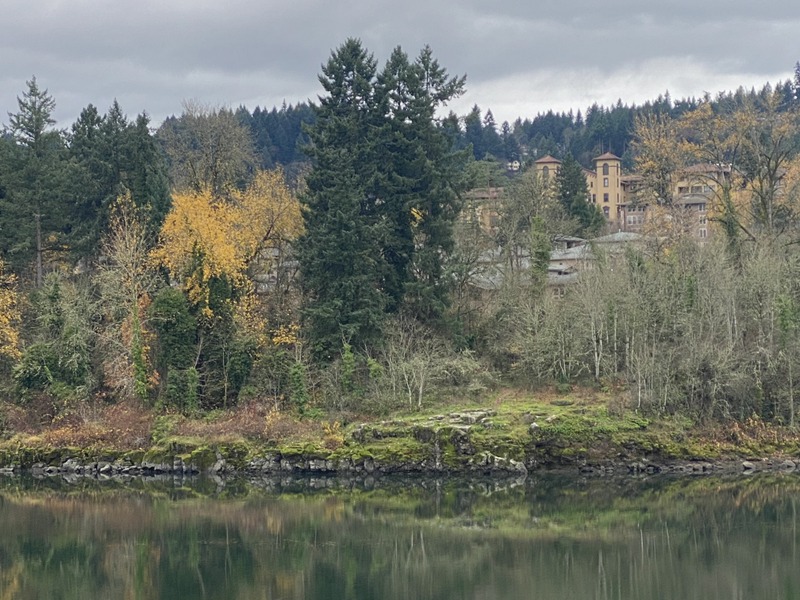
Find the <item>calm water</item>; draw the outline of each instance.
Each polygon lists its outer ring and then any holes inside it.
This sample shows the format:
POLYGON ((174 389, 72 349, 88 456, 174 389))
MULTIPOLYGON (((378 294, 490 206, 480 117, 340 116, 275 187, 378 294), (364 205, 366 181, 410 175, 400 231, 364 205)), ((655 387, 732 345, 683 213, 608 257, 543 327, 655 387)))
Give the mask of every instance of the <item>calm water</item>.
POLYGON ((729 478, 579 479, 572 477, 531 477, 521 485, 466 482, 380 480, 373 486, 311 491, 305 483, 217 484, 210 482, 134 481, 129 484, 0 478, 0 599, 143 599, 147 598, 304 599, 683 599, 800 599, 797 513, 800 502, 800 474, 729 478))

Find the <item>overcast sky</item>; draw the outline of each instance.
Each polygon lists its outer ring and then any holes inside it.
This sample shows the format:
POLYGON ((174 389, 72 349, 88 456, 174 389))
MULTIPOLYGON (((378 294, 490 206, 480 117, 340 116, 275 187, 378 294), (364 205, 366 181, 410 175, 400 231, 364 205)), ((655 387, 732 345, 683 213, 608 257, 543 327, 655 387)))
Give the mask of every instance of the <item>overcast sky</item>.
POLYGON ((450 74, 467 74, 467 93, 450 107, 463 115, 475 104, 492 110, 498 123, 548 110, 583 110, 591 104, 640 103, 668 90, 674 99, 788 80, 800 55, 800 2, 789 0, 663 0, 656 2, 645 0, 508 0, 502 3, 471 0, 342 1, 320 0, 3 0, 0 40, 0 123, 8 123, 7 113, 17 111, 16 100, 33 74, 56 100, 59 127, 68 127, 90 102, 105 112, 115 97, 130 117, 145 110, 156 123, 170 114, 179 114, 185 98, 209 105, 264 107, 315 99, 321 90, 316 77, 331 51, 348 37, 358 37, 381 63, 398 44, 413 56, 427 43, 450 74))

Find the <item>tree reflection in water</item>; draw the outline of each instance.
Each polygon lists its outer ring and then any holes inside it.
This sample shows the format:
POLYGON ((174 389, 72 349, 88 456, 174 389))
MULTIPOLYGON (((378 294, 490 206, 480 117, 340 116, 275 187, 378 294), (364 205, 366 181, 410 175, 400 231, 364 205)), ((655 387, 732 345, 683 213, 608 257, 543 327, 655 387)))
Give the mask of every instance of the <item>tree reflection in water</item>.
POLYGON ((522 485, 500 488, 487 483, 379 480, 375 490, 337 488, 312 494, 300 487, 279 493, 241 484, 219 488, 202 481, 178 487, 170 483, 133 481, 127 487, 114 482, 59 485, 55 480, 25 481, 18 478, 0 478, 0 598, 227 598, 341 599, 478 598, 670 599, 791 598, 800 596, 800 573, 797 569, 797 498, 800 477, 789 474, 743 478, 624 479, 530 478, 522 485))

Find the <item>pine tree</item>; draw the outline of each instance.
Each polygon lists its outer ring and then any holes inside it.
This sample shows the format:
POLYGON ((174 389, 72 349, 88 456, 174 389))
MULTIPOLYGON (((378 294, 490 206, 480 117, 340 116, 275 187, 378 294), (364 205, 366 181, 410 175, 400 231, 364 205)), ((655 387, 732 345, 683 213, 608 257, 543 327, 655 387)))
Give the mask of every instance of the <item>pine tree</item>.
POLYGON ((71 227, 68 208, 74 201, 75 185, 74 171, 64 155, 64 140, 61 132, 52 129, 55 102, 46 90, 40 89, 35 77, 27 83, 28 89, 18 99, 18 112, 9 114, 9 128, 14 144, 10 154, 12 165, 5 183, 5 197, 0 199, 0 229, 3 233, 3 251, 14 271, 20 272, 35 259, 35 279, 37 286, 42 286, 45 262, 61 255, 65 249, 65 237, 71 227))
POLYGON ((134 123, 129 121, 115 100, 105 116, 101 116, 93 105, 87 106, 72 127, 69 139, 69 154, 77 166, 81 180, 80 191, 73 209, 73 228, 70 234, 72 252, 79 257, 89 256, 98 251, 100 239, 106 230, 109 222, 110 207, 119 195, 129 193, 134 205, 141 209, 149 239, 154 241, 159 228, 171 204, 165 160, 149 130, 149 118, 144 114, 139 115, 134 123))
POLYGON ((440 318, 449 302, 449 285, 444 276, 445 264, 454 247, 453 227, 460 208, 458 197, 460 175, 468 158, 467 153, 453 153, 448 135, 435 121, 436 112, 450 101, 464 93, 465 77, 450 77, 434 58, 430 48, 426 46, 410 69, 410 83, 415 83, 412 103, 413 111, 408 138, 412 145, 412 169, 407 178, 413 182, 412 188, 416 204, 403 214, 410 218, 414 235, 412 275, 405 291, 406 310, 416 318, 429 321, 440 318))
POLYGON ((52 135, 48 135, 51 126, 55 124, 52 114, 55 108, 55 100, 48 93, 48 89, 40 90, 35 75, 30 81, 26 82, 28 88, 22 97, 17 98, 19 111, 15 113, 9 113, 9 119, 10 131, 19 144, 29 148, 39 157, 43 156, 49 141, 52 141, 52 135))
POLYGON ((307 130, 312 144, 305 150, 314 162, 314 168, 307 178, 307 192, 303 195, 305 232, 297 244, 302 286, 305 294, 304 317, 313 352, 319 358, 329 358, 336 347, 340 347, 343 338, 356 348, 378 336, 386 299, 381 284, 386 269, 381 250, 382 227, 376 216, 377 199, 370 191, 375 182, 373 148, 369 142, 374 114, 373 84, 376 72, 376 62, 356 39, 349 39, 333 52, 319 78, 326 93, 316 110, 316 124, 307 130))
POLYGON ((343 337, 355 349, 376 338, 385 312, 404 310, 417 317, 427 319, 440 317, 447 303, 447 287, 442 276, 445 261, 452 246, 452 225, 458 211, 455 183, 458 159, 464 156, 452 154, 452 140, 435 119, 436 111, 462 92, 465 78, 450 78, 426 46, 413 63, 399 47, 394 51, 381 72, 377 74, 375 60, 352 38, 334 52, 320 79, 328 95, 320 100, 315 124, 307 129, 312 143, 306 152, 315 160, 304 201, 306 233, 298 248, 302 278, 307 300, 305 311, 309 333, 319 357, 341 347, 343 337))

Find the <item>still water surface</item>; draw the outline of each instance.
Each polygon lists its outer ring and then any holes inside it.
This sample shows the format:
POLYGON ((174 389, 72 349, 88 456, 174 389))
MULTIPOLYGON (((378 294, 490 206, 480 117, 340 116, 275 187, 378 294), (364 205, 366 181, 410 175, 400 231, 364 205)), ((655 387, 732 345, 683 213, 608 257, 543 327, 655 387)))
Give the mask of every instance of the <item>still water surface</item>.
POLYGON ((380 480, 373 486, 334 484, 332 489, 312 491, 306 482, 228 482, 224 487, 209 480, 186 482, 134 480, 128 483, 0 478, 0 599, 201 599, 523 599, 800 599, 797 511, 800 500, 800 474, 728 478, 583 479, 554 476, 530 477, 523 483, 380 480))

